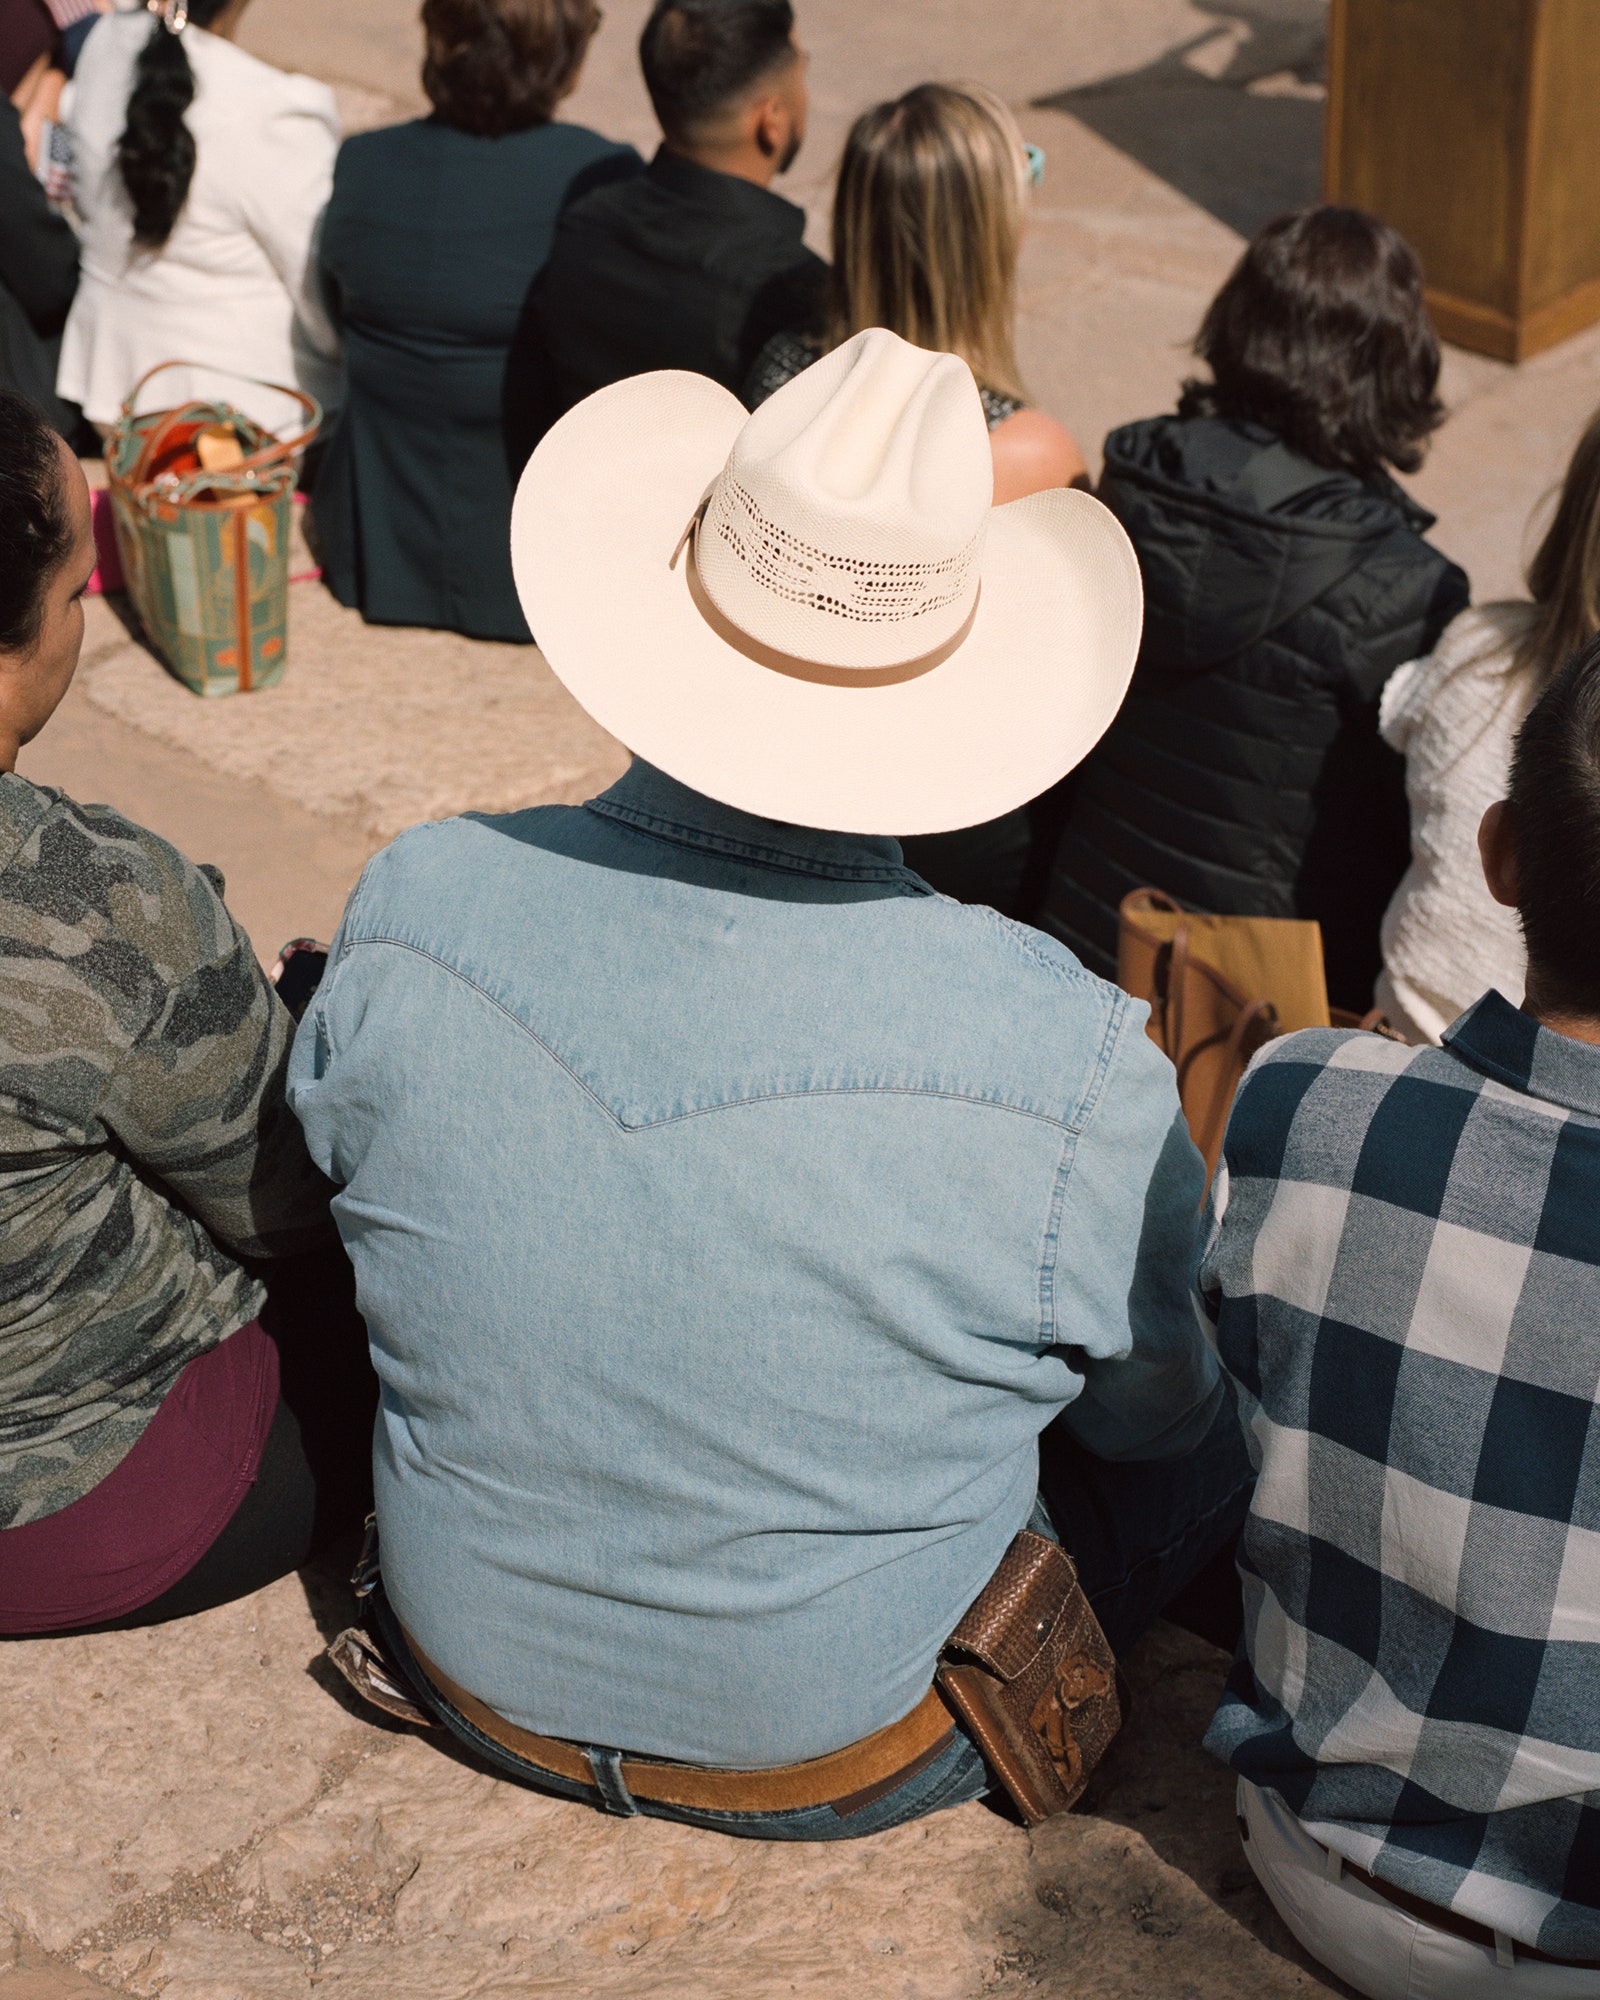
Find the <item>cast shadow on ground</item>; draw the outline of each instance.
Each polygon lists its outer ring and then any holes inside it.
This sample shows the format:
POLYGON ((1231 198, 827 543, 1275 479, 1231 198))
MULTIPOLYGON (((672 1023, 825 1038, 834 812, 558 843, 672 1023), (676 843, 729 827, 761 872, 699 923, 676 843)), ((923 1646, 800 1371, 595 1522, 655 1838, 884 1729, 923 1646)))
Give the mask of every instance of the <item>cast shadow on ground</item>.
MULTIPOLYGON (((1201 1746, 1227 1672, 1226 1653, 1159 1619, 1133 1650, 1126 1664, 1135 1703, 1131 1719, 1094 1775, 1075 1811, 1136 1831, 1162 1861, 1188 1877, 1205 1896, 1273 1954, 1310 1974, 1321 1991, 1360 1998, 1305 1953, 1273 1908, 1246 1861, 1237 1830, 1234 1775, 1201 1746)), ((1047 1856, 1039 1855, 1047 1873, 1039 1894, 1048 1905, 1051 1886, 1047 1856)), ((1072 1897, 1070 1875, 1057 1884, 1063 1897, 1072 1897)), ((1162 1914, 1156 1910, 1146 1921, 1158 1925, 1162 1914)), ((1035 1835, 1036 1850, 1049 1845, 1035 1835)))
MULTIPOLYGON (((306 1662, 305 1675, 346 1715, 383 1737, 422 1736, 436 1752, 463 1767, 509 1783, 505 1774, 487 1760, 475 1756, 470 1748, 442 1727, 423 1732, 407 1722, 388 1716, 361 1699, 330 1661, 324 1648, 319 1650, 306 1662)), ((350 1580, 363 1537, 354 1532, 297 1572, 308 1608, 322 1640, 329 1643, 342 1630, 356 1623, 358 1610, 350 1580)))
POLYGON ((1137 70, 1032 100, 1039 107, 1065 111, 1246 239, 1282 211, 1316 201, 1320 190, 1325 11, 1320 0, 1236 0, 1216 25, 1137 70))

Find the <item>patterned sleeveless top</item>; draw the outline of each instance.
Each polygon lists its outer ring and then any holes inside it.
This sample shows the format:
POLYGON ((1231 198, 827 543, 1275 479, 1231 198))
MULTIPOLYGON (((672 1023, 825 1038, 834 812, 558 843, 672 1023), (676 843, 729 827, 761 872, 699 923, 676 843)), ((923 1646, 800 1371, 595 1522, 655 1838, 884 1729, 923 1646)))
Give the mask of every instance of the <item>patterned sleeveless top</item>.
MULTIPOLYGON (((748 409, 754 410, 777 390, 821 357, 825 350, 822 341, 814 335, 785 332, 774 336, 760 352, 746 381, 743 399, 748 409)), ((988 426, 991 431, 1026 406, 1021 399, 999 392, 979 383, 978 388, 988 426)))

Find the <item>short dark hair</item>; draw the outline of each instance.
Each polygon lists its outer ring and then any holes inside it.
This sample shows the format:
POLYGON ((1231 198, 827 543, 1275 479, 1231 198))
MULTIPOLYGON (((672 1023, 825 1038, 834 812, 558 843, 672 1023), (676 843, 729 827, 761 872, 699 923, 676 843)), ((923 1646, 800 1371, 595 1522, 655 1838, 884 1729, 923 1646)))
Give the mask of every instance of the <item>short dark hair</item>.
POLYGON ((444 123, 475 135, 495 137, 547 123, 567 91, 600 22, 597 0, 424 0, 422 18, 427 45, 422 77, 425 92, 444 123))
POLYGON ((1518 909, 1529 958, 1530 976, 1543 1002, 1587 1016, 1600 1012, 1600 638, 1592 640, 1565 664, 1531 708, 1515 740, 1507 805, 1519 879, 1518 909))
POLYGON ((40 409, 23 396, 0 389, 0 650, 26 652, 39 638, 47 587, 72 548, 72 528, 66 488, 61 471, 59 436, 40 409))
POLYGON ((1408 242, 1393 228, 1359 209, 1316 205, 1281 216, 1260 230, 1207 310, 1193 350, 1210 369, 1212 380, 1185 383, 1180 415, 1212 414, 1259 423, 1315 463, 1369 477, 1388 466, 1412 472, 1422 461, 1424 443, 1445 417, 1438 394, 1439 343, 1426 311, 1421 267, 1408 242))
POLYGON ((640 36, 639 53, 644 78, 658 120, 668 139, 687 139, 716 119, 717 115, 793 57, 794 10, 790 0, 657 0, 640 36))

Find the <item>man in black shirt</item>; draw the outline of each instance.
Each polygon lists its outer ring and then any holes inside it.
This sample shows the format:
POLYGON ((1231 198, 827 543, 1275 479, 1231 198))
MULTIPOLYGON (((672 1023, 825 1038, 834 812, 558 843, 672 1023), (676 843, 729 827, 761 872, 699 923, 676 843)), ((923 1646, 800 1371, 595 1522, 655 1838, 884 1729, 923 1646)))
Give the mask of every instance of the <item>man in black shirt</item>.
POLYGON ((803 244, 804 212, 770 190, 771 181, 790 167, 804 138, 807 108, 806 57, 795 42, 792 0, 658 0, 640 37, 640 63, 665 139, 646 172, 585 194, 562 214, 549 261, 531 291, 508 378, 508 442, 519 460, 554 419, 592 391, 624 377, 666 367, 705 373, 738 394, 759 351, 776 331, 811 328, 820 319, 827 266, 803 244))

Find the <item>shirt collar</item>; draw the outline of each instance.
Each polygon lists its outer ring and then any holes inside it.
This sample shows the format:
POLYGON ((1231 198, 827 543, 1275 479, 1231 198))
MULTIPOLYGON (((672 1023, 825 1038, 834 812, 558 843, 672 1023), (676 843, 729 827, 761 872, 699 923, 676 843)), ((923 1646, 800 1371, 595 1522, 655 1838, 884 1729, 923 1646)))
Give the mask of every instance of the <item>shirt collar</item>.
POLYGON ((899 842, 892 837, 857 835, 800 827, 755 816, 701 795, 637 757, 626 774, 605 793, 587 802, 587 810, 621 821, 667 840, 776 867, 838 880, 896 882, 913 892, 931 893, 921 879, 903 865, 899 842))
POLYGON ((1491 990, 1448 1029, 1443 1039, 1452 1052, 1478 1070, 1528 1094, 1578 1112, 1600 1118, 1600 1048, 1554 1032, 1539 1025, 1496 990, 1491 990))
POLYGON ((648 169, 649 177, 664 188, 704 209, 738 220, 760 219, 772 230, 793 235, 798 242, 805 227, 805 210, 772 191, 755 183, 692 161, 663 145, 657 149, 648 169))

